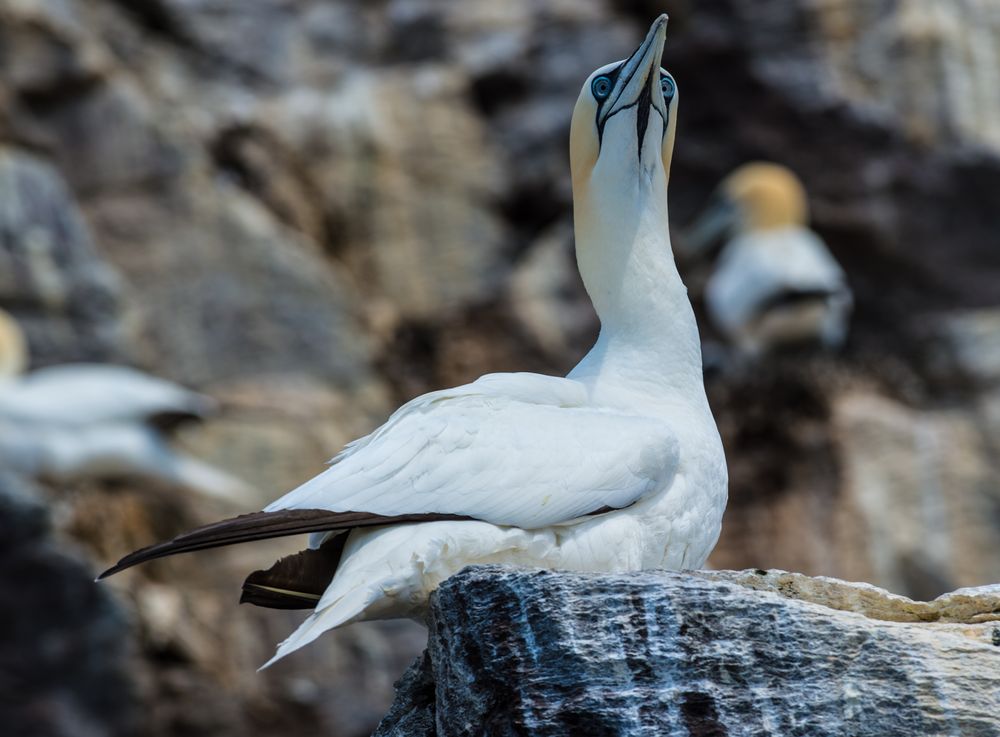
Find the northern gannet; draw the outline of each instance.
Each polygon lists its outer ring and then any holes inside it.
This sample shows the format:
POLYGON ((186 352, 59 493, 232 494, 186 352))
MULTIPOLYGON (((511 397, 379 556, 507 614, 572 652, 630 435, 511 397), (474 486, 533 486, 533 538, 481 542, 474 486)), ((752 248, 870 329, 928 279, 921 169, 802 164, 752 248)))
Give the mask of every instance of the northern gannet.
POLYGON ((359 620, 422 616, 429 594, 445 579, 469 564, 497 563, 599 571, 701 567, 717 541, 727 497, 727 468, 719 435, 705 395, 696 319, 673 259, 668 231, 667 189, 679 97, 673 77, 659 67, 668 17, 656 19, 642 44, 627 60, 602 66, 586 79, 572 115, 570 145, 578 266, 602 324, 599 339, 584 359, 564 378, 527 373, 487 374, 470 384, 423 395, 402 406, 377 430, 345 447, 325 471, 258 512, 217 523, 128 555, 101 577, 162 555, 311 531, 310 549, 249 575, 240 600, 271 607, 313 609, 311 616, 281 645, 268 665, 335 627, 359 620))
POLYGON ((25 373, 28 363, 27 344, 20 329, 13 318, 0 309, 0 465, 25 475, 57 482, 135 476, 154 479, 213 496, 239 498, 248 492, 247 484, 196 459, 172 451, 161 430, 185 420, 203 418, 214 410, 214 402, 209 398, 128 367, 97 364, 63 364, 25 373))
POLYGON ((706 309, 715 326, 744 358, 755 358, 783 345, 810 341, 835 350, 845 341, 853 299, 845 275, 820 238, 807 226, 808 208, 805 190, 799 179, 785 167, 769 163, 750 163, 737 168, 720 184, 713 202, 688 230, 684 255, 693 256, 705 252, 717 238, 729 236, 707 283, 704 296, 706 309))

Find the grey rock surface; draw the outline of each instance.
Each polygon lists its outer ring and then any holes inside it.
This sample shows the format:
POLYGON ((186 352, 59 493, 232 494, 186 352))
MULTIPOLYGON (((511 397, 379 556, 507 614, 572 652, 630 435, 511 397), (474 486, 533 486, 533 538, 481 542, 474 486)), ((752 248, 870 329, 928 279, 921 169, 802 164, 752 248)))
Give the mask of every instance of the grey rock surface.
POLYGON ((133 734, 136 727, 135 688, 128 670, 129 643, 120 633, 126 625, 124 612, 107 590, 93 586, 93 574, 82 560, 62 550, 52 536, 50 513, 37 491, 23 479, 0 472, 0 554, 5 562, 0 569, 0 680, 3 684, 0 707, 3 718, 2 734, 12 737, 115 737, 133 734))
POLYGON ((1000 732, 1000 586, 958 591, 931 602, 914 602, 871 586, 773 571, 672 572, 652 571, 633 574, 588 574, 473 566, 446 581, 432 598, 428 651, 399 683, 396 705, 374 734, 378 737, 412 734, 459 735, 736 735, 888 737, 898 735, 994 736, 1000 732), (426 728, 432 714, 435 730, 426 728))
POLYGON ((380 723, 374 737, 433 737, 438 733, 436 723, 437 714, 436 701, 436 691, 430 655, 426 650, 410 667, 395 685, 397 696, 389 712, 380 723))
POLYGON ((44 159, 0 144, 0 302, 18 317, 27 332, 35 365, 71 360, 109 360, 121 351, 123 338, 120 321, 120 283, 116 273, 97 251, 88 227, 60 171, 44 159))
POLYGON ((890 589, 919 597, 932 597, 951 588, 989 581, 1000 581, 1000 559, 981 554, 996 543, 995 513, 998 503, 996 484, 996 448, 990 438, 995 436, 983 417, 950 408, 916 410, 869 391, 850 391, 836 398, 833 419, 841 462, 844 503, 854 511, 851 521, 839 524, 845 540, 852 526, 864 541, 858 546, 843 545, 845 575, 877 582, 890 589))

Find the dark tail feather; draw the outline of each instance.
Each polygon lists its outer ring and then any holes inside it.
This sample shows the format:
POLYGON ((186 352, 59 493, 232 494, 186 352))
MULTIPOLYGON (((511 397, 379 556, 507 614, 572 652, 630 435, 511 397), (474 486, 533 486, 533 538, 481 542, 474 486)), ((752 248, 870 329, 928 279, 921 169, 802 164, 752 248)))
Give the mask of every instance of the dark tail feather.
POLYGON ((465 521, 474 519, 466 516, 431 513, 392 515, 380 515, 363 512, 334 512, 326 510, 309 509, 250 513, 204 526, 180 535, 169 541, 138 550, 126 556, 99 576, 99 580, 141 563, 176 554, 258 540, 307 533, 342 530, 383 525, 437 521, 465 521))
POLYGON ((309 549, 281 558, 270 569, 254 571, 244 581, 240 603, 248 603, 263 607, 279 609, 313 609, 332 580, 340 561, 347 538, 347 533, 341 533, 327 541, 317 549, 309 549))

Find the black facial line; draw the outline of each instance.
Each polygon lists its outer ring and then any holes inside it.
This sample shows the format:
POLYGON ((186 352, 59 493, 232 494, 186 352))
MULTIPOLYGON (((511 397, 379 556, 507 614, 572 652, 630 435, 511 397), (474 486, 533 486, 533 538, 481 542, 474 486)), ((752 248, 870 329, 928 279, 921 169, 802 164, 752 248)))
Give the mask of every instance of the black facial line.
MULTIPOLYGON (((609 120, 619 113, 637 106, 643 97, 641 97, 634 102, 620 108, 612 113, 602 122, 598 122, 599 147, 603 140, 603 130, 608 120, 609 120)), ((665 135, 667 128, 667 119, 657 106, 651 105, 652 109, 660 116, 663 123, 662 127, 661 138, 665 135)), ((664 101, 667 108, 673 103, 673 97, 669 101, 664 101)), ((648 111, 644 117, 640 111, 639 117, 643 117, 647 118, 648 125, 648 111)), ((640 148, 640 161, 641 159, 641 146, 640 148)), ((598 111, 598 117, 600 112, 600 107, 598 111)))
POLYGON ((608 116, 600 126, 600 132, 603 133, 603 127, 607 122, 609 120, 619 113, 632 108, 639 104, 639 100, 636 101, 620 108, 616 110, 608 116))
MULTIPOLYGON (((601 113, 605 106, 611 102, 609 97, 602 101, 598 101, 595 117, 595 123, 598 129, 599 147, 603 144, 603 134, 606 122, 619 113, 636 106, 640 100, 634 102, 618 109, 602 121, 601 113)), ((613 87, 622 70, 629 60, 626 60, 614 69, 603 75, 609 78, 613 87)), ((661 137, 665 135, 667 127, 667 119, 657 106, 653 105, 653 109, 659 114, 663 122, 661 137)), ((629 76, 615 100, 620 96, 638 69, 638 66, 629 76)), ((675 96, 671 96, 669 99, 665 99, 665 104, 668 109, 675 96)), ((665 77, 657 66, 657 73, 661 79, 665 77)), ((675 86, 673 78, 666 75, 675 86)), ((646 117, 640 114, 639 118, 648 117, 648 110, 646 117)), ((641 157, 641 138, 640 140, 640 159, 641 157)))
MULTIPOLYGON (((606 121, 601 121, 601 112, 609 101, 606 97, 605 100, 598 102, 595 120, 598 130, 599 146, 603 139, 603 132, 606 121)), ((625 63, 625 61, 616 68, 607 74, 601 76, 607 76, 611 81, 613 87, 625 63)))

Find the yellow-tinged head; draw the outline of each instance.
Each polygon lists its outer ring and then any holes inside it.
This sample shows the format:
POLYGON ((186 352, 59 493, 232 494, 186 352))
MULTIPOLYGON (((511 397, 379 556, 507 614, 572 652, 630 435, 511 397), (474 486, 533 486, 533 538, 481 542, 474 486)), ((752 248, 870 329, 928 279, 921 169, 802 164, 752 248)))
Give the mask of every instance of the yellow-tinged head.
POLYGON ((804 186, 796 175, 785 166, 766 162, 753 162, 742 165, 729 174, 719 186, 710 204, 688 228, 683 244, 687 255, 695 255, 706 250, 720 238, 728 234, 749 233, 805 226, 808 220, 808 204, 804 186))
POLYGON ((679 95, 674 77, 660 67, 668 18, 663 14, 654 21, 641 44, 628 59, 603 66, 588 77, 577 100, 572 119, 570 149, 572 170, 576 253, 580 274, 602 324, 600 338, 588 355, 570 374, 575 378, 597 381, 604 376, 613 384, 647 388, 668 378, 671 389, 702 397, 704 391, 699 336, 692 307, 674 260, 668 225, 668 178, 675 136, 679 95))
POLYGON ((737 168, 720 185, 720 194, 735 205, 740 228, 749 231, 758 231, 806 224, 808 217, 808 204, 805 190, 799 178, 788 168, 774 163, 752 162, 737 168))
POLYGON ((0 309, 0 380, 16 377, 22 373, 27 368, 28 358, 26 341, 20 328, 12 316, 0 309))
MULTIPOLYGON (((602 335, 624 336, 650 354, 650 346, 669 346, 687 361, 682 371, 701 382, 700 353, 694 319, 686 291, 674 263, 669 236, 667 190, 677 120, 678 90, 674 78, 660 67, 668 18, 663 14, 655 20, 639 47, 625 60, 606 65, 593 72, 583 85, 572 116, 570 148, 573 188, 575 237, 577 261, 583 282, 602 323, 602 335)), ((656 355, 654 374, 675 359, 656 355)))
POLYGON ((628 59, 608 64, 594 71, 584 83, 573 112, 570 136, 570 155, 575 201, 580 203, 600 179, 611 189, 643 175, 648 179, 661 176, 665 185, 674 143, 678 95, 676 83, 671 75, 660 67, 668 18, 664 13, 654 21, 642 43, 628 59))

